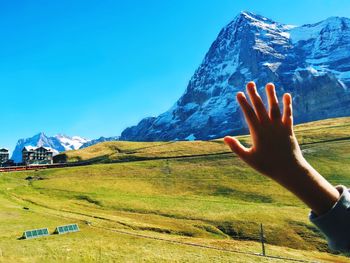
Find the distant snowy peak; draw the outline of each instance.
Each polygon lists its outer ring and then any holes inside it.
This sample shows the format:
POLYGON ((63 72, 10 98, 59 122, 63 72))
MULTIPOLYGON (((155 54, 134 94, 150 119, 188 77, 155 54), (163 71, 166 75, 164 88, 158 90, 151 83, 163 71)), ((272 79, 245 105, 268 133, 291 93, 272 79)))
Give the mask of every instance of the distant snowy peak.
POLYGON ((56 138, 52 137, 51 138, 45 135, 45 133, 39 133, 33 136, 34 137, 24 139, 20 139, 17 143, 14 152, 13 150, 12 158, 16 163, 22 162, 22 152, 23 148, 27 146, 36 147, 42 147, 40 146, 52 148, 56 154, 64 150, 64 148, 56 138))
POLYGON ((76 136, 71 137, 66 135, 60 134, 50 137, 45 134, 46 133, 41 132, 29 138, 23 139, 18 140, 17 144, 11 158, 16 162, 19 163, 22 161, 22 151, 24 147, 41 147, 39 146, 47 147, 53 149, 54 155, 65 151, 76 150, 94 145, 102 142, 113 141, 118 141, 120 137, 119 136, 111 137, 101 137, 98 139, 90 140, 82 137, 76 136))
POLYGON ((54 151, 54 155, 64 151, 80 149, 79 148, 86 143, 90 141, 88 140, 77 136, 71 137, 63 135, 58 135, 51 137, 42 132, 37 134, 30 138, 25 139, 21 139, 18 141, 14 151, 12 155, 12 159, 18 163, 22 161, 22 152, 23 148, 27 146, 36 147, 48 147, 54 151))
POLYGON ((90 140, 77 136, 70 137, 65 135, 60 134, 53 137, 57 138, 65 149, 66 150, 76 150, 81 148, 81 146, 90 141, 90 140))

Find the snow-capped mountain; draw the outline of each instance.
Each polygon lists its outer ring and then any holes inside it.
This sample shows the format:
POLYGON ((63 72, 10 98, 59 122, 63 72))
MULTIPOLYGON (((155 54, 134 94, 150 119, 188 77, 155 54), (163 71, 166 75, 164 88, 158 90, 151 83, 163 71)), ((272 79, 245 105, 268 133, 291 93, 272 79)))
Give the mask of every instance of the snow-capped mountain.
POLYGON ((91 141, 78 136, 75 136, 71 137, 64 135, 60 134, 53 137, 57 139, 58 139, 63 147, 64 147, 66 151, 71 150, 75 150, 79 149, 85 144, 91 141))
POLYGON ((118 141, 120 138, 120 136, 110 137, 103 137, 103 136, 97 139, 94 139, 83 144, 80 148, 81 149, 89 147, 99 143, 113 141, 118 141))
POLYGON ((71 137, 63 135, 58 135, 51 137, 46 136, 44 133, 40 133, 32 137, 25 139, 21 139, 18 141, 14 151, 12 155, 13 160, 18 163, 22 161, 22 151, 25 146, 31 146, 35 147, 42 146, 52 148, 55 154, 57 154, 60 152, 79 149, 85 143, 89 142, 89 140, 77 136, 71 137))
POLYGON ((166 112, 156 117, 145 118, 137 125, 124 130, 120 139, 140 141, 210 139, 236 134, 248 131, 235 98, 236 93, 245 89, 245 84, 251 80, 255 81, 265 100, 263 89, 265 84, 269 82, 275 82, 279 98, 285 91, 293 94, 294 111, 296 123, 326 118, 350 115, 350 18, 332 17, 318 23, 299 26, 294 26, 278 23, 265 17, 248 12, 241 12, 235 19, 222 29, 217 38, 212 44, 203 61, 192 77, 183 96, 166 112))

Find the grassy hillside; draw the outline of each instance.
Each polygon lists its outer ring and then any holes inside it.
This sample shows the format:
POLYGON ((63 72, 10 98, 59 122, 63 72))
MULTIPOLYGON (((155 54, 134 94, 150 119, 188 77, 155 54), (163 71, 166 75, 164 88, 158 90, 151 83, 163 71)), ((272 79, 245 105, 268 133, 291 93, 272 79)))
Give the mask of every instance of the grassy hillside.
MULTIPOLYGON (((326 243, 316 228, 308 222, 307 216, 309 211, 301 202, 270 180, 259 175, 228 151, 222 140, 207 142, 185 142, 141 143, 120 142, 104 143, 79 151, 64 153, 68 161, 89 160, 96 162, 117 162, 70 168, 0 174, 0 261, 11 262, 163 262, 282 262, 246 254, 242 254, 171 242, 182 242, 249 253, 261 252, 259 241, 259 224, 264 223, 268 255, 280 256, 306 260, 336 262, 349 262, 347 258, 329 253, 326 243), (61 236, 55 236, 34 240, 17 240, 24 230, 48 226, 53 231, 55 226, 67 223, 78 223, 82 232, 61 236), (29 176, 42 180, 25 180, 29 176)), ((296 128, 306 158, 332 183, 350 185, 350 118, 340 118, 301 125, 296 128)), ((249 138, 243 135, 242 139, 249 143, 249 138)))
MULTIPOLYGON (((126 142, 122 141, 101 143, 78 151, 68 151, 57 156, 56 159, 69 162, 88 161, 95 163, 126 161, 152 159, 161 158, 200 155, 208 155, 230 153, 223 140, 214 140, 212 141, 195 141, 167 142, 126 142)), ((338 118, 319 121, 298 125, 294 128, 298 139, 299 143, 303 145, 334 140, 346 140, 350 139, 350 117, 338 118)), ((250 140, 250 136, 239 136, 240 140, 249 145, 250 140)))
POLYGON ((220 141, 200 141, 190 142, 186 141, 176 142, 128 142, 122 141, 110 142, 106 142, 95 145, 82 150, 65 152, 55 157, 59 159, 69 162, 86 161, 90 161, 94 163, 125 161, 140 160, 160 158, 170 157, 199 155, 208 154, 215 154, 225 152, 230 153, 222 140, 220 141))

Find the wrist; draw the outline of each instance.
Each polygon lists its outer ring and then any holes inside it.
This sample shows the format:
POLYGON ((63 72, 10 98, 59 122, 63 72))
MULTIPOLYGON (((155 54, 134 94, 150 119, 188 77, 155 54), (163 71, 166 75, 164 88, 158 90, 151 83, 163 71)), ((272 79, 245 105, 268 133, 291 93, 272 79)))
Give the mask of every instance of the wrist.
POLYGON ((321 175, 304 159, 299 161, 297 165, 290 170, 288 174, 288 179, 281 183, 282 185, 293 193, 307 205, 312 209, 315 214, 320 215, 325 213, 330 210, 340 197, 338 190, 332 185, 321 175))

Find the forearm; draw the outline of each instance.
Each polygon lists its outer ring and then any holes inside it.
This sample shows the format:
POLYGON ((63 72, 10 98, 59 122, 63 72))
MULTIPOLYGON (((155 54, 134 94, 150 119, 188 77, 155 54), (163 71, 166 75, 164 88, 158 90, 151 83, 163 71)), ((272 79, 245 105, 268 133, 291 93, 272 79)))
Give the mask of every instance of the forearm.
POLYGON ((278 182, 294 194, 313 210, 314 214, 321 215, 330 210, 340 197, 339 193, 335 187, 333 186, 323 177, 305 160, 301 160, 299 164, 294 167, 295 168, 289 170, 284 178, 287 178, 278 182))

